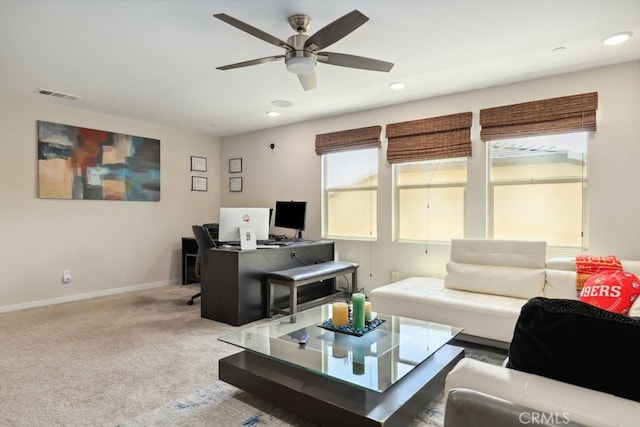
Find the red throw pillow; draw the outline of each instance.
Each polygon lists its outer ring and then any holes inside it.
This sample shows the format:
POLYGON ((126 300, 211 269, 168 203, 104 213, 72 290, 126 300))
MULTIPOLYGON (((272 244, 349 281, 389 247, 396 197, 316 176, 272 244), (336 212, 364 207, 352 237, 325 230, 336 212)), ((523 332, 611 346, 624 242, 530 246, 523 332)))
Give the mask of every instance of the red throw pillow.
POLYGON ((586 280, 579 296, 579 300, 590 304, 605 310, 627 315, 633 303, 640 293, 640 279, 635 275, 631 273, 620 271, 613 271, 596 274, 586 280))

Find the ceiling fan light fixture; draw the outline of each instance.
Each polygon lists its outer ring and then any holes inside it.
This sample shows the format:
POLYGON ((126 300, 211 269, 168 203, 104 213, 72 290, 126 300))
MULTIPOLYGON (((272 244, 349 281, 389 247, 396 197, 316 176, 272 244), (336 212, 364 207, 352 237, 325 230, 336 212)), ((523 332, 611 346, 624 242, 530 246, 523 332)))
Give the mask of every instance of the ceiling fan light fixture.
POLYGON ((293 73, 298 74, 308 74, 314 72, 315 66, 315 61, 310 57, 300 57, 296 56, 288 59, 286 63, 287 70, 293 73))

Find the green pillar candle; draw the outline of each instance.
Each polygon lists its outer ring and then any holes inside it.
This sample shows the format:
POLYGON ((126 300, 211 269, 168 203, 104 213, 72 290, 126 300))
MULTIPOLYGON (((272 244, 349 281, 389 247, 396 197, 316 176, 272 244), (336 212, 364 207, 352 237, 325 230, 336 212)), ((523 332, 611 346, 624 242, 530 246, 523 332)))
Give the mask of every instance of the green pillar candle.
POLYGON ((354 375, 363 375, 365 372, 365 352, 363 348, 355 347, 354 346, 353 350, 352 371, 354 375))
POLYGON ((356 293, 352 295, 353 312, 352 317, 352 325, 354 329, 359 329, 364 330, 365 322, 365 295, 361 293, 356 293))

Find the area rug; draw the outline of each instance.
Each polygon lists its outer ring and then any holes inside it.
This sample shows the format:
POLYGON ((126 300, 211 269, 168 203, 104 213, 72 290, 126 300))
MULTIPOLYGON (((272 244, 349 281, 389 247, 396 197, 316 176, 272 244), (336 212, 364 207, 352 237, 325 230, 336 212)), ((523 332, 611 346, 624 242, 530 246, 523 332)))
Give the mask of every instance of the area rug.
MULTIPOLYGON (((118 427, 165 426, 187 426, 191 427, 206 426, 265 426, 269 427, 292 426, 313 426, 316 425, 278 408, 270 403, 219 380, 209 386, 164 405, 132 419, 119 423, 118 427)), ((443 393, 440 393, 414 420, 409 427, 443 427, 444 419, 443 393)), ((456 342, 455 344, 465 346, 465 356, 493 364, 501 364, 507 355, 505 351, 456 342)))

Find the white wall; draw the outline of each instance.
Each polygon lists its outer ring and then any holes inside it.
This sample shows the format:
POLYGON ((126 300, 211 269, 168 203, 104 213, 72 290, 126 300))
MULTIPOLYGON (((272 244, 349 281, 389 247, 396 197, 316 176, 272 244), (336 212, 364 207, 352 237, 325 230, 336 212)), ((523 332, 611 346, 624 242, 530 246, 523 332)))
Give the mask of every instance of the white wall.
MULTIPOLYGON (((62 101, 54 102, 44 98, 0 100, 0 257, 3 275, 0 281, 0 311, 115 292, 122 289, 180 282, 180 236, 191 236, 190 225, 218 220, 218 206, 273 206, 276 200, 308 200, 307 239, 320 238, 321 161, 314 151, 315 134, 465 111, 474 112, 473 155, 469 162, 468 214, 465 220, 469 237, 483 237, 485 217, 484 194, 485 157, 484 144, 479 141, 478 111, 482 108, 532 100, 595 91, 599 92, 598 129, 589 142, 589 210, 590 254, 613 254, 625 259, 640 259, 640 198, 638 194, 640 178, 640 128, 637 124, 640 113, 640 61, 420 101, 401 105, 345 115, 219 139, 134 120, 69 107, 62 101), (37 120, 41 120, 161 139, 161 202, 50 200, 37 198, 37 120), (209 192, 190 192, 190 155, 208 157, 209 192), (229 176, 243 176, 244 192, 234 194, 228 191, 229 176), (228 174, 228 158, 243 157, 243 173, 228 174), (62 270, 71 270, 74 280, 68 285, 61 283, 62 270)), ((369 289, 388 282, 393 269, 403 277, 428 274, 442 277, 450 248, 445 245, 429 245, 391 242, 391 167, 385 162, 385 144, 380 152, 379 225, 378 242, 336 241, 338 257, 361 264, 360 282, 369 289)))
POLYGON ((194 134, 164 126, 68 107, 61 101, 44 99, 0 100, 0 240, 0 259, 2 275, 0 282, 0 311, 39 305, 49 302, 57 302, 110 293, 127 288, 146 287, 181 282, 181 236, 192 236, 191 225, 209 222, 217 218, 220 183, 220 143, 218 138, 194 134), (161 200, 157 202, 71 200, 39 199, 37 191, 37 120, 53 122, 158 139, 161 145, 161 200), (209 178, 209 192, 191 192, 190 159, 192 155, 208 157, 208 172, 197 174, 209 178), (64 285, 61 280, 63 270, 71 270, 73 282, 64 285))
MULTIPOLYGON (((465 220, 467 237, 484 237, 486 217, 485 194, 486 157, 485 144, 479 140, 479 110, 488 107, 595 91, 599 92, 598 128, 589 141, 589 177, 588 228, 590 235, 589 254, 612 254, 624 259, 640 259, 640 198, 638 194, 640 179, 640 125, 640 61, 440 97, 411 103, 310 121, 303 123, 223 138, 221 148, 221 160, 224 164, 229 158, 243 157, 244 192, 229 194, 226 169, 222 173, 221 204, 231 206, 273 206, 276 200, 308 200, 307 237, 315 240, 320 237, 321 221, 321 161, 314 152, 315 134, 390 123, 472 110, 474 115, 472 131, 473 156, 469 160, 468 210, 465 220), (273 151, 267 146, 271 143, 276 144, 273 151)), ((379 166, 378 242, 336 241, 339 259, 357 262, 361 265, 360 281, 368 290, 390 281, 390 271, 399 270, 401 278, 416 275, 443 276, 445 263, 449 255, 449 245, 430 245, 427 250, 424 244, 394 243, 391 238, 391 168, 386 161, 386 146, 383 140, 379 166)), ((548 256, 571 255, 560 251, 548 251, 548 256)))

